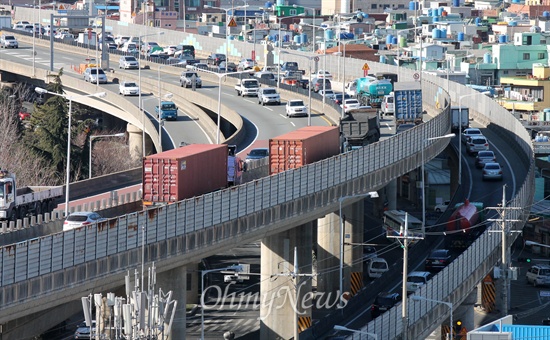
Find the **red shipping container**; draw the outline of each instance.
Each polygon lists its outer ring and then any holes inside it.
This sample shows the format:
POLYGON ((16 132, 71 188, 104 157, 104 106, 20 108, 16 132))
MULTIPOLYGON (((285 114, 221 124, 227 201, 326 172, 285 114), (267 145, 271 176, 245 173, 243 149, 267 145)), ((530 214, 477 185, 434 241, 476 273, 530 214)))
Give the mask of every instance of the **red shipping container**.
POLYGON ((269 140, 269 153, 270 175, 296 168, 336 155, 340 153, 340 144, 339 131, 338 127, 309 126, 311 127, 305 127, 269 140))
POLYGON ((193 144, 146 157, 143 162, 143 199, 144 205, 151 205, 157 203, 172 203, 227 187, 227 166, 228 150, 227 145, 199 144, 193 144))

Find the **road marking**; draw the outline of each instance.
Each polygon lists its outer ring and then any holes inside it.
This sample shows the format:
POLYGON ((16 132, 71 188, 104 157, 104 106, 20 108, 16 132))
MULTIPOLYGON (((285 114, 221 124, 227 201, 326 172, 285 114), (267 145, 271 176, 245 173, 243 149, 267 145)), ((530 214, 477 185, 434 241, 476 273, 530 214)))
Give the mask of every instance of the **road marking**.
POLYGON ((262 107, 265 109, 271 111, 272 111, 274 110, 268 107, 264 106, 262 107))
POLYGON ((386 127, 391 131, 392 129, 389 123, 385 123, 386 127))
POLYGON ((280 116, 286 119, 290 118, 282 114, 279 114, 280 116))
POLYGON ((254 102, 248 99, 243 99, 246 101, 250 103, 254 104, 254 102))

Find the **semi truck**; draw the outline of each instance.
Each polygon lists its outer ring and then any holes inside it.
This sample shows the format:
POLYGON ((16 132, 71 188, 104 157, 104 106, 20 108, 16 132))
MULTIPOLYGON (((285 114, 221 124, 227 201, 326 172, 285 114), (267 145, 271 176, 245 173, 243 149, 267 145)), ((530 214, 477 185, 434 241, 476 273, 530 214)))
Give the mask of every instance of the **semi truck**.
POLYGON ((143 203, 144 207, 175 203, 179 201, 225 188, 231 185, 240 184, 242 172, 242 160, 235 155, 236 146, 204 144, 192 144, 179 148, 148 156, 143 161, 143 203))
POLYGON ((376 108, 380 108, 383 100, 384 96, 388 95, 393 91, 393 87, 390 81, 386 79, 378 80, 371 81, 371 79, 366 77, 357 79, 356 95, 361 105, 366 106, 370 106, 376 108))
POLYGON ((269 140, 269 174, 271 175, 293 169, 336 155, 340 153, 340 143, 339 128, 335 126, 309 126, 282 135, 269 140))
POLYGON ((344 118, 340 120, 340 124, 339 124, 341 135, 344 140, 342 144, 342 152, 344 152, 379 141, 380 135, 380 124, 378 110, 370 108, 351 109, 344 118))
POLYGON ((484 204, 481 202, 470 202, 469 200, 465 200, 465 202, 457 204, 454 211, 448 220, 446 226, 446 234, 445 239, 447 248, 462 249, 469 247, 485 229, 485 225, 482 223, 484 220, 484 204))
POLYGON ((459 132, 459 126, 461 130, 467 129, 469 126, 469 111, 468 107, 452 106, 451 109, 451 128, 453 132, 459 132))
POLYGON ((419 82, 399 82, 395 84, 394 95, 394 114, 396 127, 402 124, 418 124, 422 123, 423 119, 422 96, 422 90, 419 82))
POLYGON ((0 220, 10 220, 14 221, 21 218, 31 215, 37 215, 53 211, 56 206, 56 200, 63 197, 63 186, 29 186, 18 188, 15 175, 6 170, 0 170, 0 220))

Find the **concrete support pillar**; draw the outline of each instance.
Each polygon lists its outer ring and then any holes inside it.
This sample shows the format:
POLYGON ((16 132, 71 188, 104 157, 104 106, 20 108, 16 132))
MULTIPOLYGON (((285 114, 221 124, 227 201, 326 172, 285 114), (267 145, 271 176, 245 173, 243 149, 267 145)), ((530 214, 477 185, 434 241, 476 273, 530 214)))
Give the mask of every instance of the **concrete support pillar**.
POLYGON ((177 308, 175 313, 176 317, 172 326, 172 330, 169 339, 174 339, 182 340, 186 339, 186 311, 187 279, 187 271, 185 266, 181 266, 168 271, 157 274, 157 287, 162 289, 164 292, 173 291, 172 299, 177 300, 177 308))
POLYGON ((398 178, 397 178, 393 180, 391 180, 386 186, 386 190, 385 188, 386 193, 386 197, 388 202, 388 210, 396 210, 397 208, 397 194, 398 178))
POLYGON ((131 124, 127 124, 127 131, 129 134, 128 142, 129 144, 129 149, 132 159, 141 159, 142 155, 143 141, 143 137, 142 130, 138 128, 131 124))
POLYGON ((200 303, 199 299, 199 295, 200 279, 201 278, 198 267, 198 264, 189 264, 185 267, 187 267, 187 304, 198 304, 200 303))
POLYGON ((292 229, 264 238, 261 247, 261 280, 260 295, 263 301, 260 308, 260 339, 264 340, 277 339, 291 339, 294 335, 296 316, 296 309, 302 317, 311 316, 312 297, 310 277, 301 277, 297 280, 299 283, 297 292, 295 288, 295 279, 284 275, 295 271, 294 264, 294 248, 297 247, 298 253, 298 266, 300 274, 312 274, 312 224, 311 222, 292 229))
POLYGON ((471 331, 476 327, 474 318, 475 316, 475 304, 477 300, 477 290, 474 289, 457 309, 455 309, 454 316, 454 324, 456 325, 457 321, 461 321, 463 329, 464 327, 466 331, 471 331))

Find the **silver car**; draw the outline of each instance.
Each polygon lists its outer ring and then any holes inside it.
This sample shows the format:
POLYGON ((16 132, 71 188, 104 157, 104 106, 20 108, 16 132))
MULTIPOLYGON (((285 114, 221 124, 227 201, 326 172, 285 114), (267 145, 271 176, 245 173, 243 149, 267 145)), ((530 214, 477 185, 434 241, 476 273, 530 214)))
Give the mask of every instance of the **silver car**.
POLYGON ((495 163, 486 163, 483 169, 482 178, 484 181, 487 180, 502 180, 503 178, 502 169, 499 163, 493 162, 495 163))
POLYGON ((307 116, 308 114, 308 110, 303 101, 301 100, 289 100, 286 105, 286 115, 287 117, 300 116, 307 116))
POLYGON ((107 220, 95 212, 74 212, 69 215, 64 222, 63 231, 71 230, 77 228, 92 224, 93 223, 101 222, 107 220))
POLYGON ((461 137, 462 143, 464 143, 466 144, 471 136, 482 136, 482 133, 480 129, 476 128, 467 128, 462 132, 462 136, 461 137))
POLYGON ((133 56, 121 56, 119 60, 119 68, 124 69, 138 69, 139 67, 139 63, 137 59, 133 56))
POLYGON ((87 82, 105 84, 107 83, 107 77, 103 70, 101 68, 89 67, 84 72, 84 80, 87 82))
POLYGON ((187 87, 185 88, 192 87, 193 85, 193 79, 195 84, 196 88, 201 88, 202 86, 202 81, 200 77, 196 72, 192 71, 185 71, 181 73, 180 78, 180 83, 181 87, 187 87))

